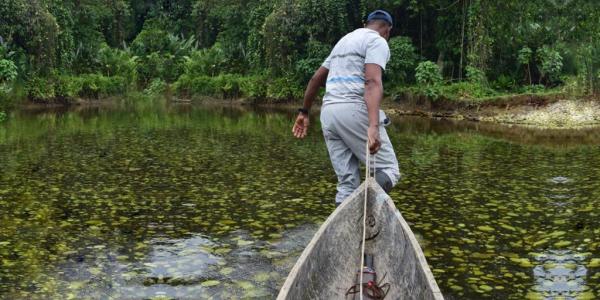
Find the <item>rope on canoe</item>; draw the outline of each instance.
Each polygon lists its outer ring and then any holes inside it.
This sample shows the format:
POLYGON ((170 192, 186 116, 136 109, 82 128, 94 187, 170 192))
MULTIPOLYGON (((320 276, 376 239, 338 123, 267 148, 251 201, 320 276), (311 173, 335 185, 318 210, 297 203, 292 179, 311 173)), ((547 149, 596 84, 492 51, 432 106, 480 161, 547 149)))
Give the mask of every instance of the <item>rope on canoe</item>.
MULTIPOLYGON (((360 300, 363 300, 363 279, 364 257, 365 251, 366 229, 366 222, 368 191, 368 184, 367 182, 370 177, 370 163, 369 140, 367 137, 366 150, 365 154, 366 156, 366 164, 365 187, 364 195, 363 216, 363 227, 361 245, 361 251, 359 271, 360 275, 359 286, 359 290, 360 300)), ((376 166, 375 153, 373 156, 373 175, 376 171, 376 166)))

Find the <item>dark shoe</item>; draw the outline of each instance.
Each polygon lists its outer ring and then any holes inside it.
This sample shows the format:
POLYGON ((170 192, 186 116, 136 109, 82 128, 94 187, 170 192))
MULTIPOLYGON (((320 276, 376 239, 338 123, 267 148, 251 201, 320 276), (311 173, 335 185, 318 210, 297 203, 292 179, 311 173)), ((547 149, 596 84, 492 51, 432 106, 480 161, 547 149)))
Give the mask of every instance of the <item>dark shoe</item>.
POLYGON ((385 192, 389 194, 389 193, 393 187, 392 181, 386 173, 382 171, 378 171, 375 175, 376 182, 380 185, 385 192))

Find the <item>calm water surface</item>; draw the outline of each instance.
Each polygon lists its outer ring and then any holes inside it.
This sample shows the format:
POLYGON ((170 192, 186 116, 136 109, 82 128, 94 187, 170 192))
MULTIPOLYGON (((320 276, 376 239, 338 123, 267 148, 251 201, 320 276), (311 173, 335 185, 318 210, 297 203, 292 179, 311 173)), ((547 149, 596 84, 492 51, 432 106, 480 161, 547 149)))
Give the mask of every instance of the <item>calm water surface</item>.
MULTIPOLYGON (((315 117, 311 134, 305 141, 296 141, 290 135, 292 113, 235 108, 157 105, 130 108, 99 108, 76 111, 16 112, 0 128, 0 299, 273 299, 293 264, 318 227, 334 209, 335 179, 315 117)), ((551 133, 463 123, 398 117, 388 129, 400 162, 403 178, 391 195, 417 235, 446 299, 594 299, 600 296, 600 151, 599 131, 551 133)))

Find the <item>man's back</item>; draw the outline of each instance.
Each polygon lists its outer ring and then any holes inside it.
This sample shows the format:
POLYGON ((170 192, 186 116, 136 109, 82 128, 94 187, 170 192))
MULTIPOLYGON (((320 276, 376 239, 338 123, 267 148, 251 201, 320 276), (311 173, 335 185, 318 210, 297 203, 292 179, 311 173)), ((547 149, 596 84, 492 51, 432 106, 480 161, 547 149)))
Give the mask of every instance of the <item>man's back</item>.
POLYGON ((323 64, 329 71, 326 86, 326 91, 323 101, 323 106, 336 103, 364 103, 365 63, 373 63, 378 65, 385 69, 385 65, 389 61, 390 55, 389 49, 386 40, 380 36, 378 32, 374 30, 366 28, 360 28, 344 36, 336 45, 329 56, 323 64))
POLYGON ((378 9, 368 15, 364 28, 355 30, 342 38, 336 45, 329 56, 309 81, 304 98, 304 103, 294 124, 292 131, 295 137, 302 138, 306 136, 309 123, 309 110, 320 88, 325 85, 326 89, 320 116, 321 126, 333 167, 338 177, 336 204, 340 203, 360 185, 360 174, 359 161, 364 163, 369 154, 377 154, 377 165, 374 178, 387 193, 396 184, 400 177, 398 162, 390 140, 381 121, 386 119, 379 107, 383 94, 382 72, 390 58, 390 52, 387 44, 393 24, 392 16, 387 12, 378 9))

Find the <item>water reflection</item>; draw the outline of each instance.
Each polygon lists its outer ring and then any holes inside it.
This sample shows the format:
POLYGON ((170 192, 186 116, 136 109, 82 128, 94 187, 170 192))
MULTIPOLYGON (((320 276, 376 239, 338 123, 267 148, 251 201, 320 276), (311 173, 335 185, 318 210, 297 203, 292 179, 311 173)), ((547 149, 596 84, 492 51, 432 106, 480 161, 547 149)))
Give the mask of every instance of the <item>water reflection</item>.
POLYGON ((558 176, 548 179, 548 183, 550 183, 550 187, 548 188, 548 192, 547 197, 551 199, 551 203, 559 207, 564 207, 569 205, 569 201, 567 201, 573 197, 571 193, 572 187, 570 187, 574 184, 570 178, 563 176, 558 176))
POLYGON ((569 250, 550 250, 544 253, 536 253, 532 254, 536 265, 533 269, 533 273, 535 282, 534 291, 538 292, 537 294, 545 299, 555 299, 559 298, 567 300, 576 300, 583 296, 582 293, 591 289, 586 284, 587 269, 584 264, 589 259, 590 253, 585 254, 575 253, 569 250))
POLYGON ((211 267, 221 262, 222 258, 212 254, 205 249, 215 244, 204 236, 194 236, 186 239, 157 238, 152 240, 148 243, 151 250, 143 262, 130 264, 125 271, 133 276, 120 291, 121 297, 133 299, 148 298, 158 295, 168 295, 175 297, 197 294, 201 291, 200 283, 211 278, 211 267))
POLYGON ((317 228, 314 224, 307 224, 283 232, 281 238, 267 241, 256 239, 244 231, 236 231, 225 237, 210 241, 203 237, 193 237, 189 239, 169 242, 170 246, 156 244, 149 262, 144 263, 145 271, 140 274, 144 279, 143 284, 125 286, 121 293, 122 297, 130 299, 150 298, 156 296, 178 299, 191 299, 215 297, 223 299, 269 298, 276 294, 284 275, 292 266, 295 260, 317 228))
POLYGON ((549 182, 557 184, 564 184, 570 182, 570 179, 566 177, 562 176, 557 176, 550 179, 549 178, 549 182))
POLYGON ((98 299, 114 298, 123 299, 192 299, 216 297, 220 299, 236 299, 252 297, 269 298, 276 294, 285 275, 291 268, 295 261, 318 227, 316 224, 305 224, 283 232, 280 238, 267 241, 257 239, 243 231, 236 231, 222 238, 212 239, 202 235, 196 235, 183 239, 155 238, 148 242, 132 246, 135 251, 129 255, 125 255, 116 250, 99 246, 87 248, 74 255, 65 263, 58 267, 56 282, 69 282, 56 292, 68 298, 81 299, 85 298, 98 299), (148 255, 141 253, 146 247, 148 255))

